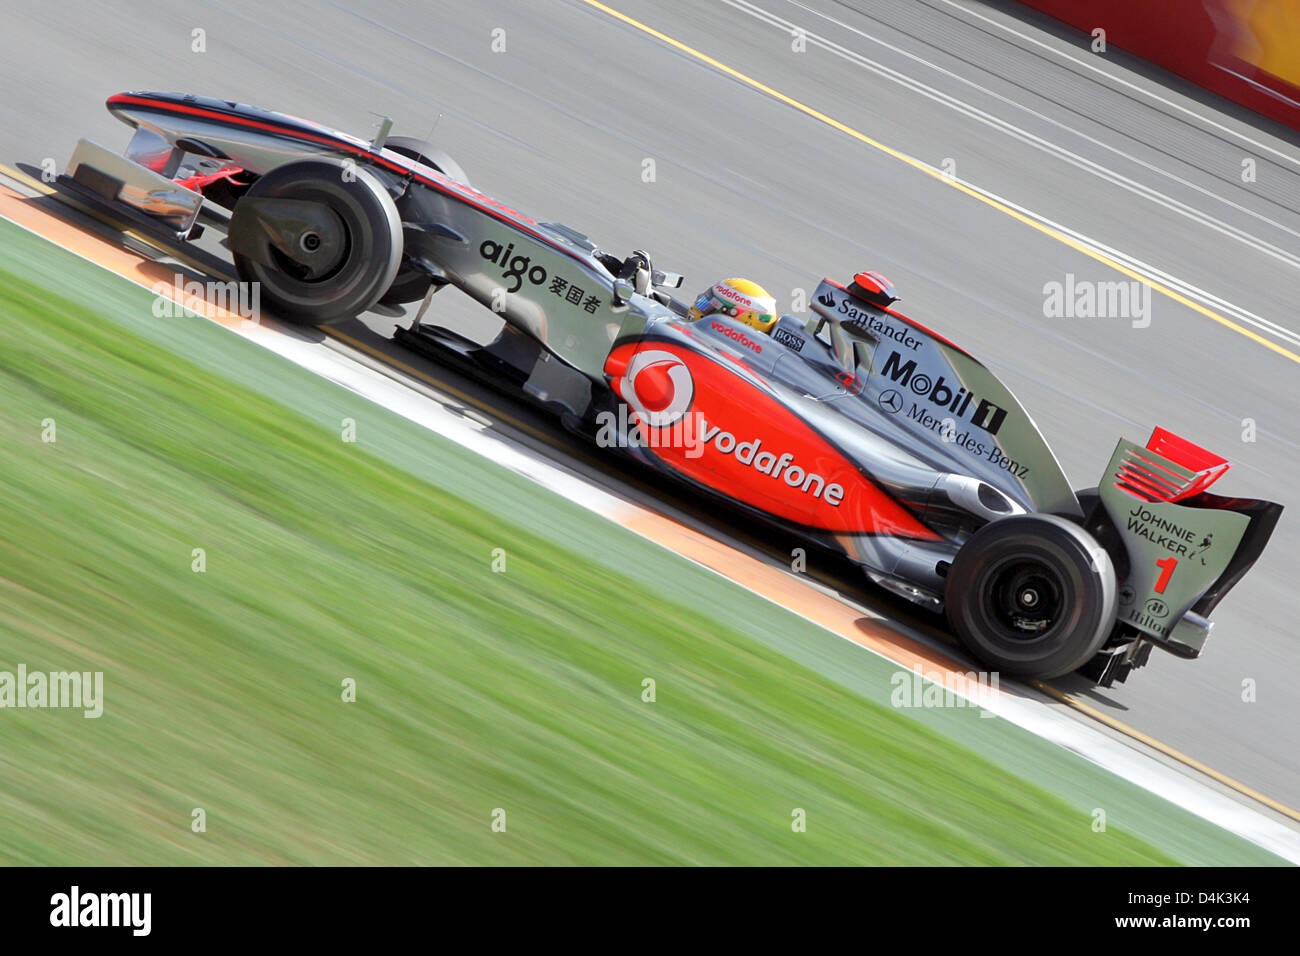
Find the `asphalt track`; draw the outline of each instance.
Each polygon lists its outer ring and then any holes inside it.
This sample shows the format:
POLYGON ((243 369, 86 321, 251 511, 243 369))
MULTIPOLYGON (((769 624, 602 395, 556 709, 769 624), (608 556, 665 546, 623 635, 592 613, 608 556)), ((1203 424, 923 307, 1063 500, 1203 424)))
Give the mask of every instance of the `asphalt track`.
MULTIPOLYGON (((63 163, 80 135, 117 147, 127 132, 102 109, 105 96, 126 89, 181 89, 256 103, 364 134, 380 110, 393 116, 399 133, 434 136, 467 169, 476 186, 537 218, 568 221, 614 251, 640 247, 699 287, 723 274, 745 274, 765 283, 787 309, 796 291, 867 266, 885 272, 899 286, 908 312, 974 351, 1007 381, 1035 416, 1077 486, 1094 485, 1119 434, 1141 439, 1156 422, 1229 455, 1237 464, 1221 486, 1226 492, 1288 501, 1300 463, 1300 341, 1293 309, 1300 290, 1300 153, 1296 136, 1199 94, 1114 51, 1099 57, 1066 31, 1020 8, 962 0, 660 3, 556 0, 542 3, 356 4, 161 3, 133 9, 92 4, 0 5, 6 28, 0 41, 0 162, 63 163), (1044 284, 1076 280, 1155 279, 1148 327, 1126 318, 1046 318, 1044 284), (1243 442, 1243 419, 1254 420, 1256 441, 1243 442), (1254 182, 1241 180, 1246 159, 1255 160, 1254 182), (204 31, 205 51, 193 51, 195 29, 204 31), (654 182, 643 181, 646 159, 654 159, 654 182)), ((1300 534, 1287 514, 1262 561, 1216 612, 1217 628, 1203 659, 1187 663, 1158 653, 1124 685, 1101 692, 1065 680, 1057 685, 1089 706, 1292 807, 1300 806, 1296 688, 1300 685, 1300 649, 1293 584, 1300 534), (1257 700, 1243 701, 1243 681, 1254 681, 1257 700)), ((533 443, 639 501, 655 493, 648 483, 569 444, 549 445, 546 423, 478 389, 469 398, 501 409, 533 443)), ((449 292, 435 298, 431 319, 480 332, 486 313, 449 292)), ((785 544, 731 522, 726 540, 775 559, 785 544)), ((924 619, 864 588, 861 597, 938 641, 924 619)), ((392 321, 369 317, 342 334, 378 348, 392 321)), ((703 520, 699 504, 674 496, 672 512, 694 524, 703 520)), ((839 588, 853 582, 830 562, 824 573, 839 588)))

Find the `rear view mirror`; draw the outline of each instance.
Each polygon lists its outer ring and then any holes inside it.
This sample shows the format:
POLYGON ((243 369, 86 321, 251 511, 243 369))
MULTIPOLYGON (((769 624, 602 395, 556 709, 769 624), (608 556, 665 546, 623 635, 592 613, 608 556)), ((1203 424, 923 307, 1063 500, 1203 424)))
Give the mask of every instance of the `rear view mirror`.
POLYGON ((614 306, 626 306, 636 290, 632 279, 627 277, 620 277, 615 279, 613 289, 614 306))

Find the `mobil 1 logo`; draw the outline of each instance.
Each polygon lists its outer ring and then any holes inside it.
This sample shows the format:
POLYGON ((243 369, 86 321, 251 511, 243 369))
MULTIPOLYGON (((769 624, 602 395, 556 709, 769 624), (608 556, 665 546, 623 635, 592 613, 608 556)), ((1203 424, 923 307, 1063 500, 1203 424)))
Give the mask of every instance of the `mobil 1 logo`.
POLYGON ((942 375, 934 376, 917 371, 916 359, 905 359, 896 351, 891 351, 880 370, 881 374, 900 387, 885 390, 878 399, 881 409, 889 414, 898 414, 906 409, 907 417, 922 427, 940 434, 947 443, 953 444, 970 454, 982 458, 1016 478, 1023 479, 1029 475, 1029 467, 1005 455, 999 443, 993 439, 1002 428, 1008 411, 994 402, 979 397, 965 387, 951 383, 942 375), (959 431, 953 425, 958 421, 967 421, 973 427, 959 431), (916 397, 909 402, 904 397, 909 392, 916 397))
POLYGON ((982 398, 971 410, 977 396, 963 387, 953 388, 942 375, 935 378, 923 373, 918 373, 916 360, 908 358, 905 362, 897 351, 892 351, 880 371, 890 380, 909 389, 913 394, 921 397, 932 407, 950 412, 958 418, 964 418, 969 414, 969 422, 996 437, 1007 415, 1006 409, 982 398))

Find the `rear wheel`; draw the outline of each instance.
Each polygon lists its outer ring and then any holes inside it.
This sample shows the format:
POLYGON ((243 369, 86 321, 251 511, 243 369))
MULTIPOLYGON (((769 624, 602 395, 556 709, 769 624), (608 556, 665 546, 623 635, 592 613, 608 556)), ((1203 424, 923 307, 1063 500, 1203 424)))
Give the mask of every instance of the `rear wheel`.
POLYGON ((1100 500, 1100 496, 1098 487, 1095 486, 1083 489, 1076 491, 1076 498, 1079 503, 1081 509, 1085 520, 1090 516, 1092 510, 1100 500))
POLYGON ((230 223, 229 242, 240 279, 259 283, 261 299, 277 315, 301 325, 323 325, 348 319, 371 308, 391 285, 398 270, 403 244, 400 217, 386 187, 371 173, 350 163, 324 157, 295 161, 276 168, 261 177, 237 203, 230 223))
POLYGON ((947 616, 963 645, 984 663, 1014 677, 1047 679, 1071 672, 1091 659, 1108 638, 1116 619, 1117 583, 1111 559, 1102 546, 1078 525, 1054 515, 1030 514, 1002 518, 983 527, 965 543, 953 562, 946 583, 947 616))

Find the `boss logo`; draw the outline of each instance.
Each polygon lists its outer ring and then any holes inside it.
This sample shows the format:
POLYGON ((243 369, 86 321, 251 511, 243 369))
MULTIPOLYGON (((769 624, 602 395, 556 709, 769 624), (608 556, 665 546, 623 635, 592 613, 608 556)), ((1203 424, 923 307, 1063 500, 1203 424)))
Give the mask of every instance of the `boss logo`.
POLYGON ((525 279, 533 285, 542 285, 547 281, 548 273, 541 265, 532 265, 529 256, 513 255, 513 242, 502 249, 500 244, 487 239, 480 246, 480 255, 486 260, 503 268, 502 277, 509 281, 513 281, 513 286, 506 288, 507 293, 515 293, 519 291, 525 279))
POLYGON ((781 328, 773 329, 772 336, 773 339, 797 352, 801 351, 805 342, 803 338, 786 329, 781 328))

